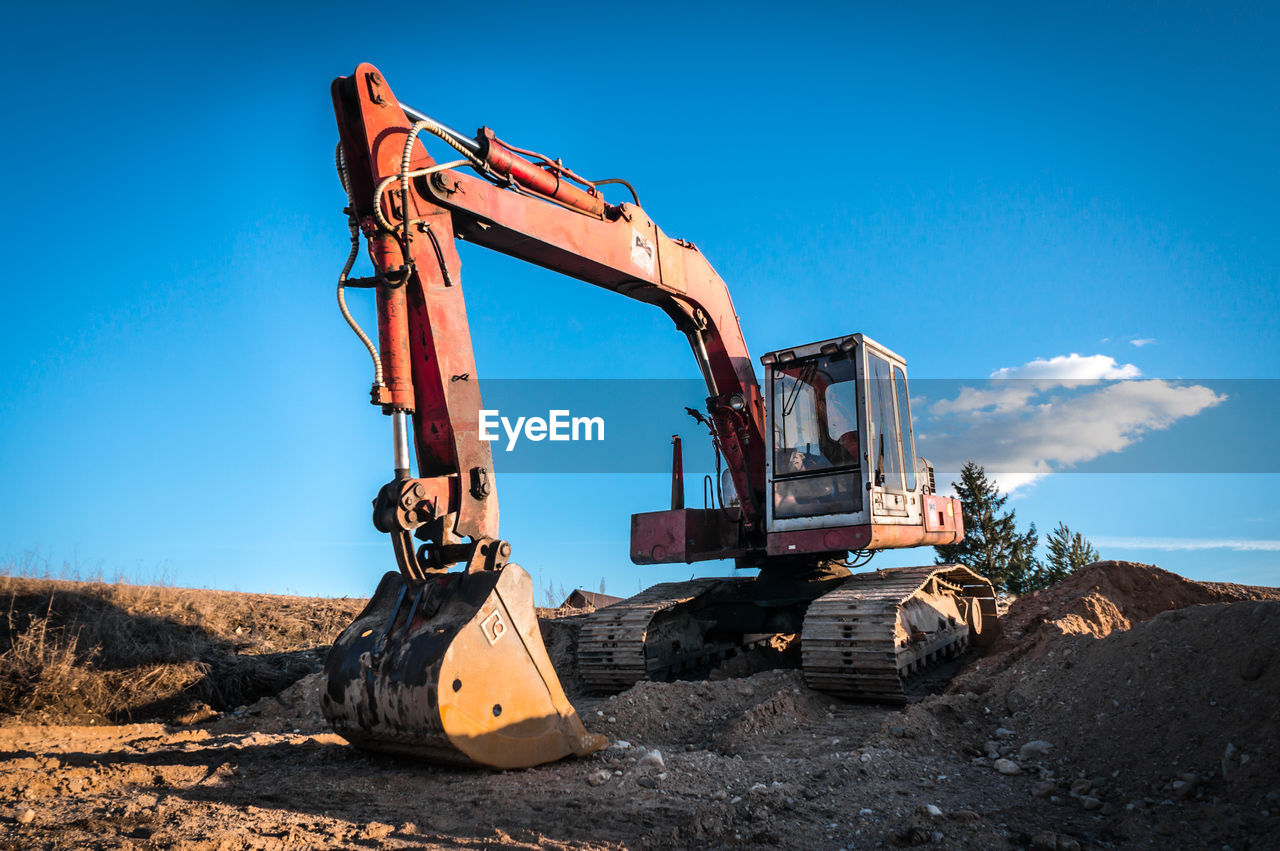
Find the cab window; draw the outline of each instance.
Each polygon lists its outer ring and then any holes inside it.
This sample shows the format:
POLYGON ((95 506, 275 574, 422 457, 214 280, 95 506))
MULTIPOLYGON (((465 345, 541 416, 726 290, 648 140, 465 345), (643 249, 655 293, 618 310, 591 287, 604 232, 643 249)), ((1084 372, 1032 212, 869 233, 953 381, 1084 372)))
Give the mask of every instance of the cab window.
POLYGON ((780 519, 860 512, 862 505, 861 477, 856 468, 860 465, 861 453, 858 430, 858 398, 855 361, 852 354, 843 351, 773 366, 772 371, 771 401, 773 421, 773 517, 780 519))
POLYGON ((905 463, 906 489, 913 492, 916 487, 916 475, 912 436, 912 425, 908 397, 908 393, 905 375, 900 367, 895 366, 893 370, 898 403, 898 412, 900 423, 901 444, 905 463))
POLYGON ((867 392, 870 426, 868 450, 872 461, 872 469, 876 472, 874 483, 889 490, 904 491, 904 473, 899 443, 901 438, 896 409, 891 369, 889 363, 879 356, 868 352, 868 387, 867 392))
POLYGON ((855 362, 848 353, 840 352, 831 356, 824 355, 773 367, 772 391, 774 466, 775 475, 786 475, 798 472, 786 461, 798 452, 802 457, 803 471, 825 468, 843 468, 859 466, 858 405, 855 362))

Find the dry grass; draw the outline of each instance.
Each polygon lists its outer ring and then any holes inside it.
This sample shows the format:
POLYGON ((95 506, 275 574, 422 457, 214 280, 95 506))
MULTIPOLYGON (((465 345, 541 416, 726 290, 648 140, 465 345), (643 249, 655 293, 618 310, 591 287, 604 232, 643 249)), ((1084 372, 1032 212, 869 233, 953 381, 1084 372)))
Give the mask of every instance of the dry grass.
POLYGON ((330 642, 363 608, 364 600, 292 597, 114 583, 44 579, 8 575, 0 578, 0 710, 0 716, 31 721, 105 720, 118 721, 179 717, 208 706, 222 711, 280 691, 299 678, 318 669, 330 642))

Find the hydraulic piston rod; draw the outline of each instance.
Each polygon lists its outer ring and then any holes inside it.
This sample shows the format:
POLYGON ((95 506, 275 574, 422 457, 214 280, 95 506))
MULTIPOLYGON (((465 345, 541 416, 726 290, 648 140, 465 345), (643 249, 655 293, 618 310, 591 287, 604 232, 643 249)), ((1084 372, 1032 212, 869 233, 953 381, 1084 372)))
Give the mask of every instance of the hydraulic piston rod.
POLYGON ((408 432, 408 414, 403 411, 394 411, 392 415, 395 479, 400 480, 408 479, 410 475, 410 458, 408 432))
POLYGON ((408 118, 415 122, 422 121, 429 121, 448 134, 455 141, 476 155, 481 157, 482 151, 481 144, 474 139, 464 135, 445 124, 402 102, 400 106, 408 118))

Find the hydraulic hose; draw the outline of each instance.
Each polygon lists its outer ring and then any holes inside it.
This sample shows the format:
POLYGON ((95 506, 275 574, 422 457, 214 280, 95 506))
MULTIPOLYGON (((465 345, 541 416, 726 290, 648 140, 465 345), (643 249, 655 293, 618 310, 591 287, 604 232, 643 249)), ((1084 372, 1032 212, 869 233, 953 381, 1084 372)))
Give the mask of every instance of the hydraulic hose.
POLYGON ((374 378, 373 385, 375 389, 384 387, 382 363, 376 347, 351 314, 345 302, 345 285, 359 252, 359 228, 355 213, 355 207, 350 188, 341 143, 335 148, 335 165, 347 198, 349 214, 348 219, 351 243, 351 250, 340 275, 337 287, 337 299, 342 315, 349 326, 368 350, 374 365, 374 378))

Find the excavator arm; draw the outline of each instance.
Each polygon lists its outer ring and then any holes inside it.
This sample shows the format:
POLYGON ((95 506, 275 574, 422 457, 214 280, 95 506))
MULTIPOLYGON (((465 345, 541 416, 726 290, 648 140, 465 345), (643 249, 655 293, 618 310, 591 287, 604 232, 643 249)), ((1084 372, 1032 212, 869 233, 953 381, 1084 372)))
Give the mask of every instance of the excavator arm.
MULTIPOLYGON (((380 357, 385 387, 374 387, 374 401, 392 414, 411 413, 425 500, 445 546, 460 537, 495 538, 497 513, 489 445, 478 439, 479 392, 458 266, 455 237, 660 307, 686 336, 706 384, 709 420, 741 501, 744 532, 763 541, 765 444, 763 400, 727 286, 692 243, 667 237, 637 204, 609 204, 590 181, 573 182, 572 172, 542 157, 540 168, 485 128, 472 140, 399 103, 375 67, 366 64, 334 82, 333 91, 353 216, 368 239, 376 274, 367 284, 378 289, 380 357), (474 177, 436 162, 413 135, 432 132, 462 154, 464 163, 484 176, 474 177)), ((403 494, 392 488, 386 501, 403 494)))

